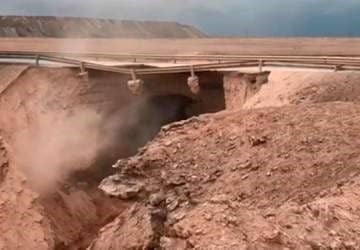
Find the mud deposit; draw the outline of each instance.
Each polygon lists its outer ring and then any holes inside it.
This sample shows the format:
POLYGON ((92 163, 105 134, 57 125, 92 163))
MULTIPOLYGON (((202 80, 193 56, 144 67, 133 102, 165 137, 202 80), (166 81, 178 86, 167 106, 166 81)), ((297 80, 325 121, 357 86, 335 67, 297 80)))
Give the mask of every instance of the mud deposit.
POLYGON ((148 83, 143 96, 134 96, 126 87, 127 77, 93 71, 89 72, 89 81, 78 76, 78 69, 38 68, 18 66, 1 66, 0 72, 0 249, 257 249, 358 249, 360 236, 359 218, 360 214, 359 143, 360 124, 359 83, 360 76, 356 73, 302 72, 273 72, 264 74, 222 73, 207 72, 199 76, 201 88, 199 95, 192 94, 185 84, 188 76, 180 74, 143 79, 148 83))

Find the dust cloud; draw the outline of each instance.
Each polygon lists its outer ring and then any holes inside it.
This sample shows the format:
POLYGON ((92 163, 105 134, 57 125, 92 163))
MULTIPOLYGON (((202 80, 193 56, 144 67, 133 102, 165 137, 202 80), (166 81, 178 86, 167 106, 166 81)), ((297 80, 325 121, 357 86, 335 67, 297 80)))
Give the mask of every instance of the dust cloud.
POLYGON ((16 156, 28 179, 29 184, 38 192, 46 192, 51 190, 58 183, 68 177, 72 172, 85 169, 92 165, 100 151, 105 149, 111 142, 110 138, 103 135, 103 117, 94 111, 87 109, 74 111, 70 114, 58 113, 42 114, 37 120, 36 125, 29 127, 24 131, 16 136, 15 143, 16 156))
POLYGON ((34 190, 40 193, 52 192, 74 172, 87 170, 93 167, 111 169, 111 165, 121 157, 128 157, 136 153, 138 148, 144 145, 156 135, 162 125, 185 118, 182 103, 185 101, 173 96, 163 98, 145 99, 134 102, 109 115, 89 108, 75 109, 68 111, 50 111, 27 114, 34 117, 26 129, 16 134, 14 140, 14 147, 16 158, 27 177, 29 183, 34 190))

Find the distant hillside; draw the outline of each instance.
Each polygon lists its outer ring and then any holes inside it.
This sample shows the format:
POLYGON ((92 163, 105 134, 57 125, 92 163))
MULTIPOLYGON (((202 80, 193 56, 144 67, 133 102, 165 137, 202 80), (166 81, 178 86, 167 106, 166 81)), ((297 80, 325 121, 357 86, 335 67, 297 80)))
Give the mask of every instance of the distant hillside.
POLYGON ((0 37, 42 37, 73 38, 197 38, 206 37, 203 33, 194 27, 173 22, 141 21, 125 21, 105 19, 78 18, 60 17, 50 17, 6 16, 0 16, 0 37))

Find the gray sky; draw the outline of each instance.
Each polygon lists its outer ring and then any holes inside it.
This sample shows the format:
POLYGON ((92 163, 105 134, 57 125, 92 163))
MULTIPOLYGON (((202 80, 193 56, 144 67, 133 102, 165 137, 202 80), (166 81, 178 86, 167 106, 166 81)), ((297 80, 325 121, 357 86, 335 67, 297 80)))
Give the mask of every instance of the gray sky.
POLYGON ((360 36, 360 0, 1 0, 0 15, 45 15, 68 16, 79 16, 124 19, 147 20, 160 20, 177 21, 182 23, 194 25, 210 35, 231 36, 241 35, 246 36, 360 36))

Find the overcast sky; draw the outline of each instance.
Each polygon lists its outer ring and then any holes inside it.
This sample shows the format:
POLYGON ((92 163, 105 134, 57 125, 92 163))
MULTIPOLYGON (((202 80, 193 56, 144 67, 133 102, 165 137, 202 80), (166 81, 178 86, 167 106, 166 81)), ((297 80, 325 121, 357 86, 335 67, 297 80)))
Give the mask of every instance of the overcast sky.
POLYGON ((0 0, 0 15, 44 15, 67 16, 79 16, 124 19, 147 20, 158 20, 177 21, 182 23, 194 25, 210 35, 231 36, 241 35, 246 36, 360 36, 360 0, 0 0))

